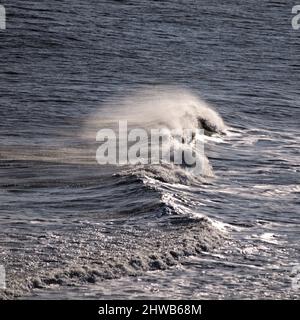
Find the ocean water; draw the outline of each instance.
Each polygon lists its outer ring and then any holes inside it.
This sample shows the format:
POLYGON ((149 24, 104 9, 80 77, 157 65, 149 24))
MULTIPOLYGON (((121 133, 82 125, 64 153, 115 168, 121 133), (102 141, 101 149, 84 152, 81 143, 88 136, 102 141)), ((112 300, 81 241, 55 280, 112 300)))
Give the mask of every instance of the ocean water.
POLYGON ((6 290, 0 290, 0 298, 79 299, 153 298, 237 299, 300 298, 297 280, 300 262, 299 248, 300 206, 300 104, 299 100, 300 68, 300 32, 293 30, 291 25, 293 1, 216 1, 169 0, 163 1, 33 1, 1 1, 6 8, 7 30, 0 30, 0 263, 6 270, 6 290), (198 114, 221 130, 205 138, 206 173, 195 176, 185 166, 163 165, 100 166, 96 161, 96 130, 107 126, 109 121, 131 117, 141 126, 157 126, 160 119, 164 125, 172 127, 195 121, 198 114), (217 112, 212 115, 203 100, 217 112))

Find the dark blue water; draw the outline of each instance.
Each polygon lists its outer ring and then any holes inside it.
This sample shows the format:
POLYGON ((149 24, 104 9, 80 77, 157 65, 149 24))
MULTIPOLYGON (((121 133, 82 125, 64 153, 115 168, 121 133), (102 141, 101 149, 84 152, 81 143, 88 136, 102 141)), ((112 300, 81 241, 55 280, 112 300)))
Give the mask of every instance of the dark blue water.
MULTIPOLYGON (((293 1, 193 1, 189 0, 163 1, 24 1, 1 1, 6 8, 7 30, 0 30, 0 263, 5 266, 7 274, 7 290, 0 293, 4 297, 77 298, 299 298, 299 289, 292 286, 293 268, 299 265, 300 164, 299 159, 300 135, 299 127, 300 117, 299 89, 300 79, 300 32, 293 30, 291 25, 293 1), (117 101, 123 96, 132 96, 142 88, 163 88, 171 85, 200 96, 214 106, 228 127, 225 135, 215 135, 206 142, 205 151, 215 176, 196 179, 173 167, 101 166, 95 162, 96 141, 85 136, 93 118, 98 119, 105 110, 120 111, 117 101)), ((177 99, 170 94, 170 102, 177 99)))

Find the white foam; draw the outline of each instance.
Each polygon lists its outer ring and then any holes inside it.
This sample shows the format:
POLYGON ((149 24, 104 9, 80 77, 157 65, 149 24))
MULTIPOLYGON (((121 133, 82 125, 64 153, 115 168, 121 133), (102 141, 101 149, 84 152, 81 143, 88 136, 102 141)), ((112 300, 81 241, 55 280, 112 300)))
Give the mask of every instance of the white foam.
POLYGON ((186 129, 198 129, 199 125, 198 119, 203 119, 213 126, 219 132, 225 131, 226 127, 220 115, 208 104, 191 91, 180 87, 170 86, 158 86, 154 87, 146 87, 134 90, 133 92, 124 96, 113 98, 101 107, 101 111, 92 115, 87 122, 85 128, 83 136, 95 139, 96 132, 109 124, 122 120, 126 120, 133 125, 151 129, 164 128, 181 130, 186 129))

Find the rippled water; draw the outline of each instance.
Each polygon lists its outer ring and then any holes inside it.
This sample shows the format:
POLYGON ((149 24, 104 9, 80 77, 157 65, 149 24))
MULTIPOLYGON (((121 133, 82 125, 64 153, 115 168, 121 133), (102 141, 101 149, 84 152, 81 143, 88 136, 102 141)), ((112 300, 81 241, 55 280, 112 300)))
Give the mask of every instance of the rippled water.
POLYGON ((299 158, 300 136, 299 70, 300 34, 291 27, 293 1, 162 1, 88 1, 40 2, 15 0, 5 4, 7 15, 7 30, 0 30, 0 245, 0 263, 7 268, 7 290, 0 293, 4 297, 53 298, 299 298, 299 290, 292 286, 292 268, 299 264, 300 163, 299 158), (174 168, 155 168, 100 166, 95 161, 96 143, 84 136, 90 120, 111 108, 113 113, 120 95, 131 96, 140 86, 155 88, 165 84, 192 91, 214 106, 229 127, 225 136, 215 135, 206 141, 205 150, 215 176, 196 181, 174 168))

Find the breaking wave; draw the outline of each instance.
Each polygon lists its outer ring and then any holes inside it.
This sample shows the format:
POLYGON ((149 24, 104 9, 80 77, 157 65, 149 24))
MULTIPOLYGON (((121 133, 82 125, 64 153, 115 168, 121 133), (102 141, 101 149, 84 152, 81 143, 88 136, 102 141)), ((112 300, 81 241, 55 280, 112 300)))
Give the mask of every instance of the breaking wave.
MULTIPOLYGON (((195 139, 201 139, 207 142, 210 136, 215 135, 221 136, 225 133, 226 127, 221 117, 212 107, 189 90, 177 87, 163 86, 159 86, 154 88, 143 88, 122 97, 113 98, 103 106, 101 106, 101 112, 92 115, 85 126, 84 137, 94 141, 98 130, 105 128, 109 128, 114 130, 118 130, 117 125, 119 121, 128 121, 128 129, 133 128, 142 128, 148 131, 155 129, 166 129, 170 130, 170 136, 168 140, 170 150, 182 152, 189 150, 196 154, 196 158, 201 164, 201 176, 213 176, 213 172, 207 157, 195 147, 195 139), (187 140, 182 135, 178 140, 178 135, 172 132, 179 132, 184 133, 186 129, 193 132, 192 139, 187 140), (202 129, 207 139, 199 136, 197 129, 202 129)), ((189 179, 193 179, 193 172, 185 162, 179 167, 170 163, 162 163, 159 167, 151 165, 142 168, 152 176, 154 171, 157 179, 169 182, 188 182, 189 179)), ((129 168, 130 172, 141 172, 134 165, 134 168, 129 168)), ((148 147, 148 140, 145 147, 148 147)))
MULTIPOLYGON (((134 176, 139 178, 145 186, 155 190, 160 194, 164 213, 186 214, 193 217, 193 210, 182 204, 180 200, 173 199, 173 195, 168 185, 178 184, 182 186, 194 185, 199 186, 208 179, 214 176, 212 167, 206 155, 195 147, 195 139, 202 139, 203 143, 208 143, 215 137, 222 138, 227 128, 221 116, 208 104, 191 91, 183 88, 166 86, 160 86, 153 88, 144 88, 130 92, 125 96, 113 98, 102 106, 100 112, 92 115, 86 124, 83 137, 94 142, 98 130, 105 128, 116 130, 118 121, 128 121, 128 128, 142 128, 148 131, 155 129, 166 129, 182 132, 187 129, 195 132, 199 129, 203 129, 204 133, 201 137, 196 134, 189 142, 182 137, 172 136, 168 139, 170 150, 182 152, 189 149, 196 154, 197 161, 201 163, 201 174, 185 163, 179 165, 171 161, 158 164, 127 165, 123 167, 118 175, 125 177, 134 176)), ((194 213, 194 217, 199 217, 198 213, 194 213)))

